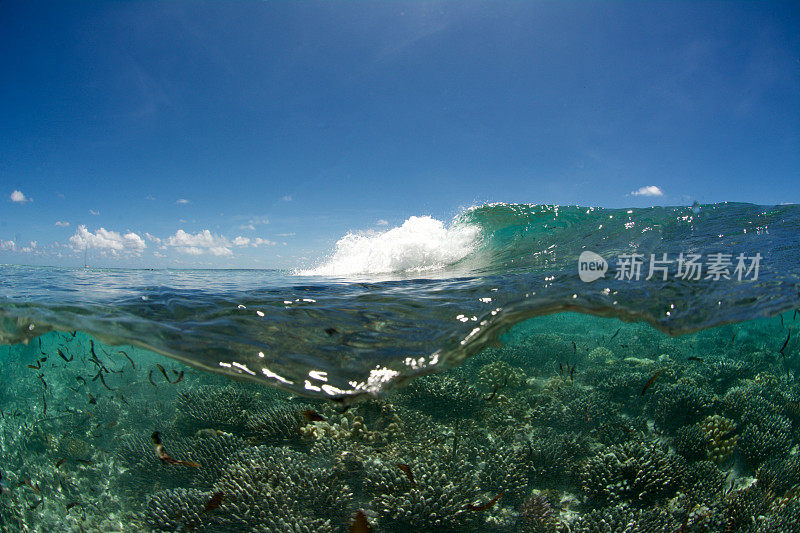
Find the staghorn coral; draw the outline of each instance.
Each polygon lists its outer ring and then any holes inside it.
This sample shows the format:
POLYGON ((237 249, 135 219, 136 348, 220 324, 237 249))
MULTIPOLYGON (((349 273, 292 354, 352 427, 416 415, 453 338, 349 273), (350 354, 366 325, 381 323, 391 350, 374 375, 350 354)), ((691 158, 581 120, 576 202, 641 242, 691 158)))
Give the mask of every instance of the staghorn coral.
POLYGON ((780 415, 771 414, 755 420, 744 428, 741 434, 739 448, 740 453, 751 467, 756 468, 765 460, 771 457, 779 457, 787 455, 792 446, 792 428, 791 423, 787 418, 780 415))
POLYGON ((229 464, 212 490, 224 492, 225 498, 215 514, 217 521, 229 528, 239 530, 290 531, 330 531, 330 517, 345 521, 347 513, 347 506, 352 496, 347 486, 330 469, 311 464, 308 455, 267 445, 244 449, 229 464), (319 516, 323 512, 328 516, 319 516))
POLYGON ((680 484, 682 472, 682 466, 675 456, 667 452, 664 446, 656 442, 644 443, 632 441, 627 443, 606 447, 586 462, 582 476, 584 492, 594 501, 614 503, 624 501, 637 505, 648 504, 673 494, 680 484))
POLYGON ((590 442, 584 434, 576 433, 561 433, 551 428, 541 428, 534 431, 525 443, 526 463, 530 480, 538 486, 552 488, 559 488, 564 485, 577 483, 581 460, 588 454, 590 447, 590 442))
POLYGON ((273 443, 288 442, 299 440, 303 435, 302 428, 308 424, 302 413, 308 406, 300 405, 298 406, 284 406, 270 407, 248 412, 246 416, 245 428, 247 433, 256 443, 273 443))
POLYGON ((617 358, 611 350, 603 346, 599 346, 590 351, 588 355, 588 362, 592 364, 597 364, 602 365, 609 364, 617 360, 617 358))
POLYGON ((679 427, 674 433, 673 440, 673 445, 677 453, 689 461, 695 461, 707 458, 706 443, 707 445, 706 436, 699 423, 679 427))
POLYGON ((706 440, 708 458, 713 461, 719 463, 724 461, 729 458, 732 454, 737 442, 738 436, 733 433, 736 429, 736 424, 730 419, 718 415, 714 415, 707 418, 700 424, 706 440))
POLYGON ((627 504, 623 503, 615 506, 591 510, 579 517, 568 526, 570 533, 672 533, 679 527, 666 511, 657 507, 646 510, 632 508, 627 504))
POLYGON ((719 469, 715 463, 705 460, 690 464, 684 469, 682 492, 688 506, 693 506, 700 504, 710 504, 717 500, 724 492, 728 487, 727 478, 727 474, 719 469))
POLYGON ((520 503, 527 493, 528 481, 525 462, 527 452, 524 448, 514 445, 507 445, 496 450, 486 459, 479 474, 481 491, 492 494, 504 492, 504 502, 520 503))
POLYGON ((714 398, 713 394, 709 389, 699 386, 691 380, 681 380, 674 384, 663 384, 655 389, 647 404, 648 409, 652 414, 658 427, 668 430, 673 430, 679 427, 695 423, 703 419, 712 407, 714 398))
POLYGON ((193 433, 200 429, 216 429, 228 431, 241 431, 244 427, 248 417, 248 413, 254 406, 255 396, 247 390, 231 386, 219 387, 207 385, 203 385, 180 394, 175 402, 178 413, 177 425, 193 433))
POLYGON ((800 455, 789 455, 791 456, 773 458, 760 467, 757 474, 757 478, 759 486, 763 487, 779 496, 783 496, 788 491, 800 486, 800 455))
POLYGON ((535 493, 523 503, 520 510, 519 519, 519 525, 522 532, 529 533, 555 533, 558 524, 558 520, 550 502, 547 497, 539 493, 535 493))
POLYGON ((414 461, 408 463, 415 480, 413 484, 406 477, 404 481, 386 470, 395 470, 403 475, 395 465, 385 465, 381 468, 371 468, 369 487, 378 494, 370 501, 370 507, 376 511, 381 518, 381 528, 388 530, 403 530, 408 527, 415 531, 463 531, 478 526, 484 519, 480 513, 469 509, 466 505, 482 499, 476 489, 475 469, 462 459, 448 464, 432 461, 428 462, 414 461))
POLYGON ((485 365, 479 370, 476 385, 480 389, 490 392, 496 389, 509 387, 510 388, 518 388, 524 385, 526 381, 526 375, 520 368, 511 366, 503 361, 495 361, 485 365))
POLYGON ((208 518, 203 511, 206 502, 210 499, 211 495, 201 490, 193 489, 178 488, 157 492, 149 500, 143 514, 144 522, 147 526, 156 531, 176 531, 188 528, 196 528, 204 525, 208 518))
POLYGON ((411 382, 399 398, 407 406, 439 419, 451 417, 453 413, 458 413, 463 416, 473 416, 485 407, 486 403, 482 394, 464 378, 460 379, 450 375, 431 375, 418 378, 411 382))

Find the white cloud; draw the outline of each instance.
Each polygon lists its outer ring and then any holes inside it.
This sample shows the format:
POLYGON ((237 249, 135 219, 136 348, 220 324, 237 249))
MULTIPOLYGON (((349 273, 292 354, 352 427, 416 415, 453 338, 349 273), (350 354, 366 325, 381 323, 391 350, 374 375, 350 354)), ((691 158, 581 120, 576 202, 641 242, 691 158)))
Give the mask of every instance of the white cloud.
POLYGON ((290 195, 286 195, 282 197, 281 200, 285 202, 289 202, 292 201, 292 196, 290 195))
POLYGON ((147 200, 151 200, 149 201, 155 200, 155 197, 149 194, 144 198, 147 200))
POLYGON ((5 251, 14 251, 16 250, 16 246, 15 242, 11 240, 7 241, 0 240, 0 250, 5 251))
POLYGON ((94 216, 98 216, 100 214, 99 211, 94 211, 96 210, 89 209, 89 213, 94 216))
POLYGON ((276 235, 280 237, 294 236, 297 234, 293 232, 290 233, 281 233, 276 235))
POLYGON ((156 244, 161 244, 162 240, 160 238, 146 232, 145 231, 144 237, 145 235, 145 239, 156 244))
POLYGON ((74 250, 79 251, 91 248, 102 250, 107 250, 114 254, 121 252, 141 253, 146 247, 145 241, 140 236, 133 232, 129 232, 123 235, 117 232, 107 230, 101 227, 95 233, 89 232, 85 225, 81 225, 73 236, 68 239, 74 250))
POLYGON ((659 187, 654 185, 642 187, 635 191, 630 193, 634 196, 646 196, 650 197, 659 196, 663 196, 663 191, 659 187))
POLYGON ((255 226, 252 224, 247 224, 239 226, 239 229, 245 229, 253 231, 255 230, 255 226))
POLYGON ((212 235, 210 231, 206 229, 195 234, 191 234, 179 229, 176 233, 165 240, 165 244, 175 248, 180 252, 192 255, 200 255, 207 252, 215 256, 225 256, 232 255, 230 248, 230 242, 223 237, 212 235))
POLYGON ((17 203, 23 203, 28 202, 33 200, 27 197, 19 190, 14 190, 10 195, 11 201, 17 203))
POLYGON ((30 241, 29 245, 18 250, 24 253, 29 253, 34 252, 37 246, 37 241, 30 241))
POLYGON ((255 247, 264 245, 269 246, 277 244, 276 242, 265 239, 259 238, 254 238, 251 245, 255 247))
POLYGON ((67 221, 57 221, 55 224, 55 226, 60 227, 69 227, 70 225, 71 224, 67 221))
POLYGON ((191 203, 191 201, 187 199, 183 198, 181 198, 176 201, 176 204, 181 205, 186 205, 191 203))
POLYGON ((237 246, 245 246, 249 244, 250 243, 250 239, 245 237, 239 236, 238 236, 233 240, 233 244, 237 246))
POLYGON ((381 226, 386 226, 388 225, 388 221, 384 219, 379 219, 376 223, 376 225, 381 226))

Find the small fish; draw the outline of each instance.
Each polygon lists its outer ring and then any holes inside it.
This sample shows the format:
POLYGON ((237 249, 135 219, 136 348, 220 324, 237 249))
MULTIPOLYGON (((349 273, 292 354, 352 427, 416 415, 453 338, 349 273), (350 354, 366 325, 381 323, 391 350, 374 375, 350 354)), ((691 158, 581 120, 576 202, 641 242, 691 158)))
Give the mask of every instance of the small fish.
POLYGON ((43 385, 45 390, 47 389, 47 384, 44 379, 44 375, 43 374, 39 374, 38 378, 39 378, 43 385))
POLYGON ((573 381, 575 368, 576 368, 576 365, 574 365, 571 367, 570 374, 570 380, 573 381))
POLYGON ((413 487, 416 485, 410 466, 406 464, 402 463, 396 463, 396 465, 406 476, 409 480, 413 487))
POLYGON ((738 333, 738 330, 736 330, 733 335, 730 341, 729 346, 731 346, 733 345, 735 340, 738 333))
POLYGON ((789 328, 789 331, 787 337, 779 351, 782 355, 785 349, 788 344, 791 337, 791 334, 793 326, 789 328))
POLYGON ((687 360, 697 362, 704 362, 704 359, 701 358, 696 356, 689 356, 687 359, 687 360))
POLYGON ((315 411, 311 409, 307 409, 301 413, 306 420, 310 422, 316 422, 318 421, 323 422, 327 420, 324 417, 315 411))
POLYGON ((505 491, 503 491, 496 496, 488 502, 482 505, 467 504, 466 508, 473 511, 482 511, 490 508, 495 505, 500 498, 504 495, 505 491))
POLYGON ((577 352, 577 347, 575 342, 573 341, 572 340, 573 352, 574 356, 577 352))
POLYGON ((324 331, 330 336, 332 336, 338 333, 338 329, 337 331, 336 329, 331 327, 332 328, 326 328, 324 331))
POLYGON ((220 506, 225 495, 225 492, 219 491, 214 494, 206 504, 204 508, 204 512, 209 512, 219 507, 220 506))
POLYGON ((29 506, 29 510, 33 511, 34 510, 43 502, 43 499, 40 499, 39 501, 29 506))
POLYGON ((156 456, 163 462, 171 464, 189 466, 189 467, 200 468, 200 464, 194 462, 188 461, 177 460, 168 455, 161 440, 160 432, 156 431, 150 436, 153 443, 156 456))
POLYGON ((662 372, 663 370, 664 369, 657 371, 647 382, 643 388, 642 393, 641 391, 641 396, 644 396, 647 390, 655 381, 662 372))
POLYGON ((109 390, 110 391, 114 391, 119 390, 110 387, 107 385, 102 374, 100 375, 100 379, 105 388, 109 390))
POLYGON ((621 329, 622 328, 618 328, 616 331, 609 340, 610 341, 612 340, 620 333, 621 329))
POLYGON ((97 403, 96 399, 91 393, 87 393, 89 397, 89 402, 87 403, 94 405, 97 403))
POLYGON ((620 347, 626 349, 630 346, 626 344, 620 344, 620 347))
POLYGON ((92 465, 94 464, 93 461, 92 461, 88 459, 75 459, 76 462, 88 465, 92 465))
POLYGON ((152 378, 152 368, 149 372, 148 378, 151 385, 158 389, 158 387, 155 383, 152 378))
POLYGON ((792 321, 794 322, 796 318, 798 313, 798 309, 795 309, 793 314, 793 318, 792 321))
MULTIPOLYGON (((178 372, 178 376, 177 379, 172 383, 175 384, 179 382, 183 379, 184 375, 184 371, 182 369, 179 374, 178 372)), ((175 372, 174 369, 173 372, 175 372)))
POLYGON ((781 328, 783 328, 785 327, 784 322, 783 314, 782 314, 778 316, 780 316, 781 328))
POLYGON ((67 362, 71 362, 73 360, 74 356, 72 353, 68 359, 64 354, 61 349, 57 349, 59 356, 67 362))
POLYGON ((43 356, 45 357, 42 357, 39 361, 42 363, 46 362, 48 358, 46 357, 48 356, 43 356))
POLYGON ((85 379, 81 376, 77 376, 76 379, 76 381, 78 381, 82 382, 84 386, 88 384, 87 383, 85 379))
POLYGON ((133 369, 135 369, 135 365, 134 362, 128 354, 124 351, 120 350, 120 354, 121 352, 129 361, 133 369))
POLYGON ((109 429, 115 426, 119 422, 115 421, 112 421, 107 425, 106 429, 109 429))
POLYGON ((41 369, 41 364, 38 360, 36 365, 30 364, 26 365, 29 367, 27 368, 36 369, 41 369))
POLYGON ((354 516, 349 529, 349 533, 371 533, 372 529, 370 526, 366 516, 360 509, 354 516))
POLYGON ((69 513, 69 510, 79 504, 78 502, 70 502, 70 503, 66 505, 66 509, 69 513))
POLYGON ((172 383, 169 378, 163 366, 157 363, 156 364, 156 365, 160 372, 161 372, 165 379, 168 383, 172 383))
POLYGON ((63 458, 56 462, 55 467, 58 468, 66 461, 66 458, 63 458))

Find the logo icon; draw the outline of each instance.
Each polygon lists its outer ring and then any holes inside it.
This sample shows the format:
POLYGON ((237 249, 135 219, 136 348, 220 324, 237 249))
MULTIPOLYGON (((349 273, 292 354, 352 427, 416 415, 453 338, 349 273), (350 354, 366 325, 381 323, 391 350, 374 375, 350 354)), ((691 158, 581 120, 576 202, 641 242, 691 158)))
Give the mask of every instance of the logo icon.
POLYGON ((590 251, 585 251, 580 254, 578 262, 578 272, 580 279, 584 282, 592 282, 604 276, 608 269, 608 265, 605 259, 597 253, 590 251))

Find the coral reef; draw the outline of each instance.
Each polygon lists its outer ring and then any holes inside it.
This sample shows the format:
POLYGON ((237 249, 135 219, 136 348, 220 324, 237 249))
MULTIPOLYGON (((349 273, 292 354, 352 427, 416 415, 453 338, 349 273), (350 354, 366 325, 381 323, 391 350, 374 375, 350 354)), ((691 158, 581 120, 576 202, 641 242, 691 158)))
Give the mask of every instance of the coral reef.
MULTIPOLYGON (((6 395, 0 423, 3 487, 0 497, 0 531, 248 531, 345 532, 356 512, 361 510, 373 531, 531 532, 791 532, 800 515, 800 387, 777 361, 764 358, 764 345, 776 336, 768 327, 737 337, 753 351, 743 354, 730 347, 732 332, 704 332, 688 338, 662 339, 638 325, 541 333, 542 342, 512 331, 505 346, 491 348, 449 372, 421 377, 395 393, 348 406, 304 400, 251 385, 186 371, 182 380, 163 379, 155 362, 116 360, 105 384, 90 379, 99 369, 79 351, 91 349, 88 340, 53 334, 59 348, 69 344, 77 357, 70 363, 62 362, 63 381, 49 376, 46 416, 40 399, 45 389, 36 375, 17 373, 18 395, 6 395), (157 454, 150 435, 159 430, 167 459, 157 454)), ((18 350, 22 357, 42 357, 38 350, 18 350)), ((95 341, 96 354, 117 352, 95 341)), ((163 368, 168 377, 179 375, 179 369, 163 368)))
POLYGON ((720 463, 729 458, 733 453, 738 437, 735 433, 736 428, 736 424, 730 419, 718 415, 714 415, 707 418, 700 424, 707 443, 707 451, 709 459, 715 462, 720 463))

